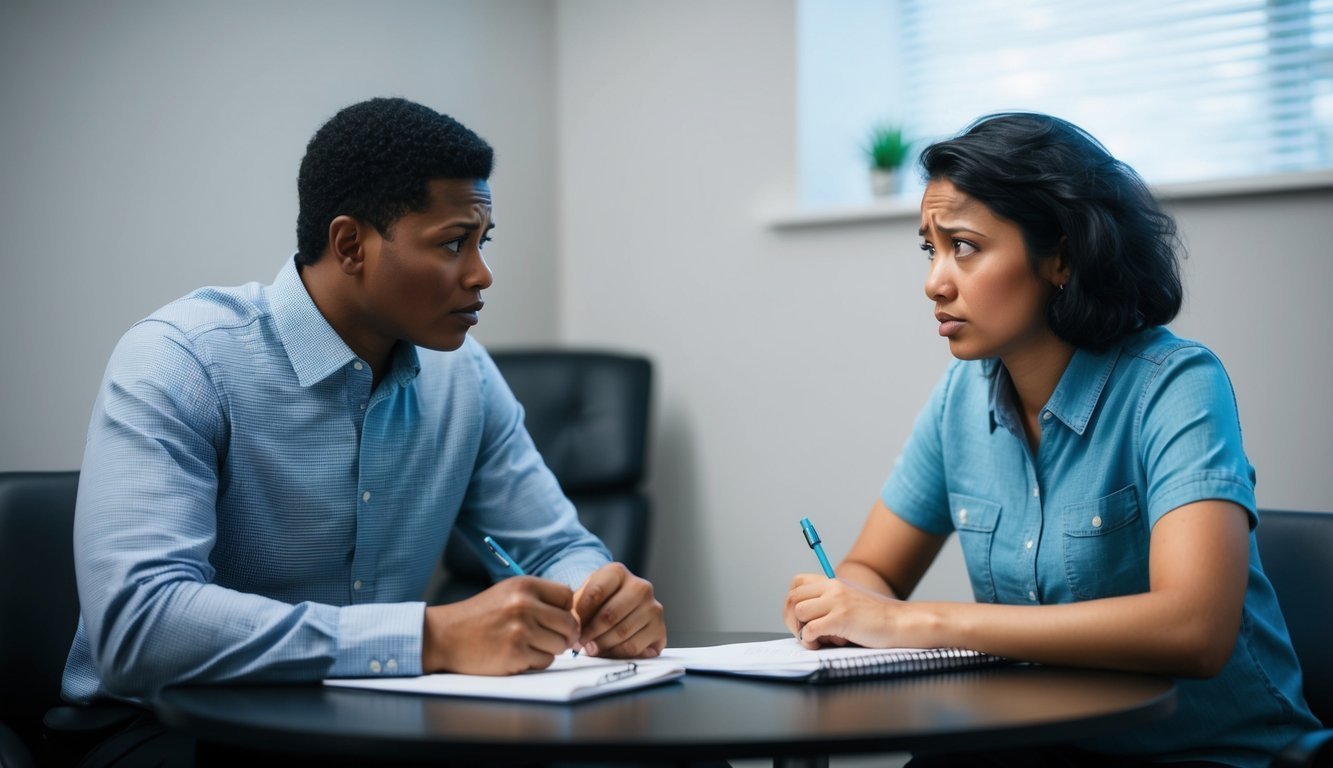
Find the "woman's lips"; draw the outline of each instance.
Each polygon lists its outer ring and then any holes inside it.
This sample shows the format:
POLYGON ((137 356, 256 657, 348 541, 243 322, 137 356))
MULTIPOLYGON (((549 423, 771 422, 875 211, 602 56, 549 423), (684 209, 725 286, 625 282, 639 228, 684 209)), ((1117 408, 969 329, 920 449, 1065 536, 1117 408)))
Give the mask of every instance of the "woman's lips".
POLYGON ((940 336, 949 337, 955 335, 964 326, 964 321, 951 319, 940 322, 938 331, 940 336))
POLYGON ((940 336, 949 337, 957 333, 963 326, 965 321, 943 312, 938 312, 934 315, 940 324, 938 332, 940 336))

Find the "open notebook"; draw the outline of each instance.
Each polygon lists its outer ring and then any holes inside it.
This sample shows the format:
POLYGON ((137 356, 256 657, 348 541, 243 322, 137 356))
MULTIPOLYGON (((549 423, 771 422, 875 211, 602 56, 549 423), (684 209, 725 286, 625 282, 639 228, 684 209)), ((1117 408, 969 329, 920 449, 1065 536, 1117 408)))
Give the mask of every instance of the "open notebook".
POLYGON ((324 685, 423 694, 553 702, 572 702, 644 687, 678 678, 686 672, 682 666, 655 660, 651 663, 620 661, 583 656, 573 657, 568 654, 557 656, 550 668, 509 676, 491 676, 445 673, 409 677, 325 679, 324 685))
POLYGON ((949 648, 923 649, 898 648, 880 649, 853 647, 831 647, 812 650, 804 648, 793 638, 692 648, 667 648, 658 661, 682 666, 690 672, 703 672, 805 682, 823 682, 891 677, 969 669, 1011 663, 1008 659, 969 650, 949 648))

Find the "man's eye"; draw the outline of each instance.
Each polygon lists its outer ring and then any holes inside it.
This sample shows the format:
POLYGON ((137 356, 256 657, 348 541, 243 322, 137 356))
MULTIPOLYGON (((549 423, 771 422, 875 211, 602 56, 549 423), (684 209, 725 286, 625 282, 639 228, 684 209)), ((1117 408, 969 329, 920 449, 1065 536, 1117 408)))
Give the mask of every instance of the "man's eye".
POLYGON ((466 241, 466 237, 463 237, 443 243, 440 246, 451 252, 456 254, 460 252, 463 246, 466 241))
POLYGON ((928 242, 919 243, 919 249, 926 253, 928 260, 933 261, 935 254, 934 246, 928 242))
POLYGON ((486 243, 490 242, 493 239, 488 235, 481 238, 478 244, 478 249, 483 250, 486 243))

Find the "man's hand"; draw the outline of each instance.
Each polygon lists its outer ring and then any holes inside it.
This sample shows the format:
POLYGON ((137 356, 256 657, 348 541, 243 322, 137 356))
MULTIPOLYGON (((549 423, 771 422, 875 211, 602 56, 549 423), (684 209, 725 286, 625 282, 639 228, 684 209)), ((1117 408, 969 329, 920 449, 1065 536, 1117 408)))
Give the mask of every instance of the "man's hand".
POLYGON ((505 579, 476 596, 457 603, 426 607, 421 669, 426 673, 443 671, 475 674, 506 675, 549 666, 556 655, 573 646, 579 638, 579 623, 572 612, 573 592, 560 583, 527 576, 505 579))
POLYGON ((594 656, 616 658, 645 658, 657 656, 666 646, 666 632, 663 607, 655 598, 652 583, 633 574, 621 563, 611 563, 594 572, 574 594, 573 611, 582 627, 578 640, 584 652, 594 656))

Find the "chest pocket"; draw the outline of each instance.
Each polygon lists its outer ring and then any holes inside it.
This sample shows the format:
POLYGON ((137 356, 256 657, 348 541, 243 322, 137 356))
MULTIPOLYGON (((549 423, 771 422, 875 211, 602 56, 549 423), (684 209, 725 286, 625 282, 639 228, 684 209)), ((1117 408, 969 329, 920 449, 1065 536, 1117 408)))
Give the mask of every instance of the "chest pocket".
POLYGON ((996 528, 999 520, 1002 505, 979 498, 950 493, 949 497, 951 518, 957 531, 975 597, 978 602, 996 602, 995 582, 991 570, 991 560, 996 528))
POLYGON ((1092 599, 1145 592, 1149 589, 1148 572, 1148 535, 1134 486, 1129 486, 1099 499, 1065 506, 1061 514, 1063 533, 1063 560, 1067 581, 1073 595, 1078 599, 1092 599))

